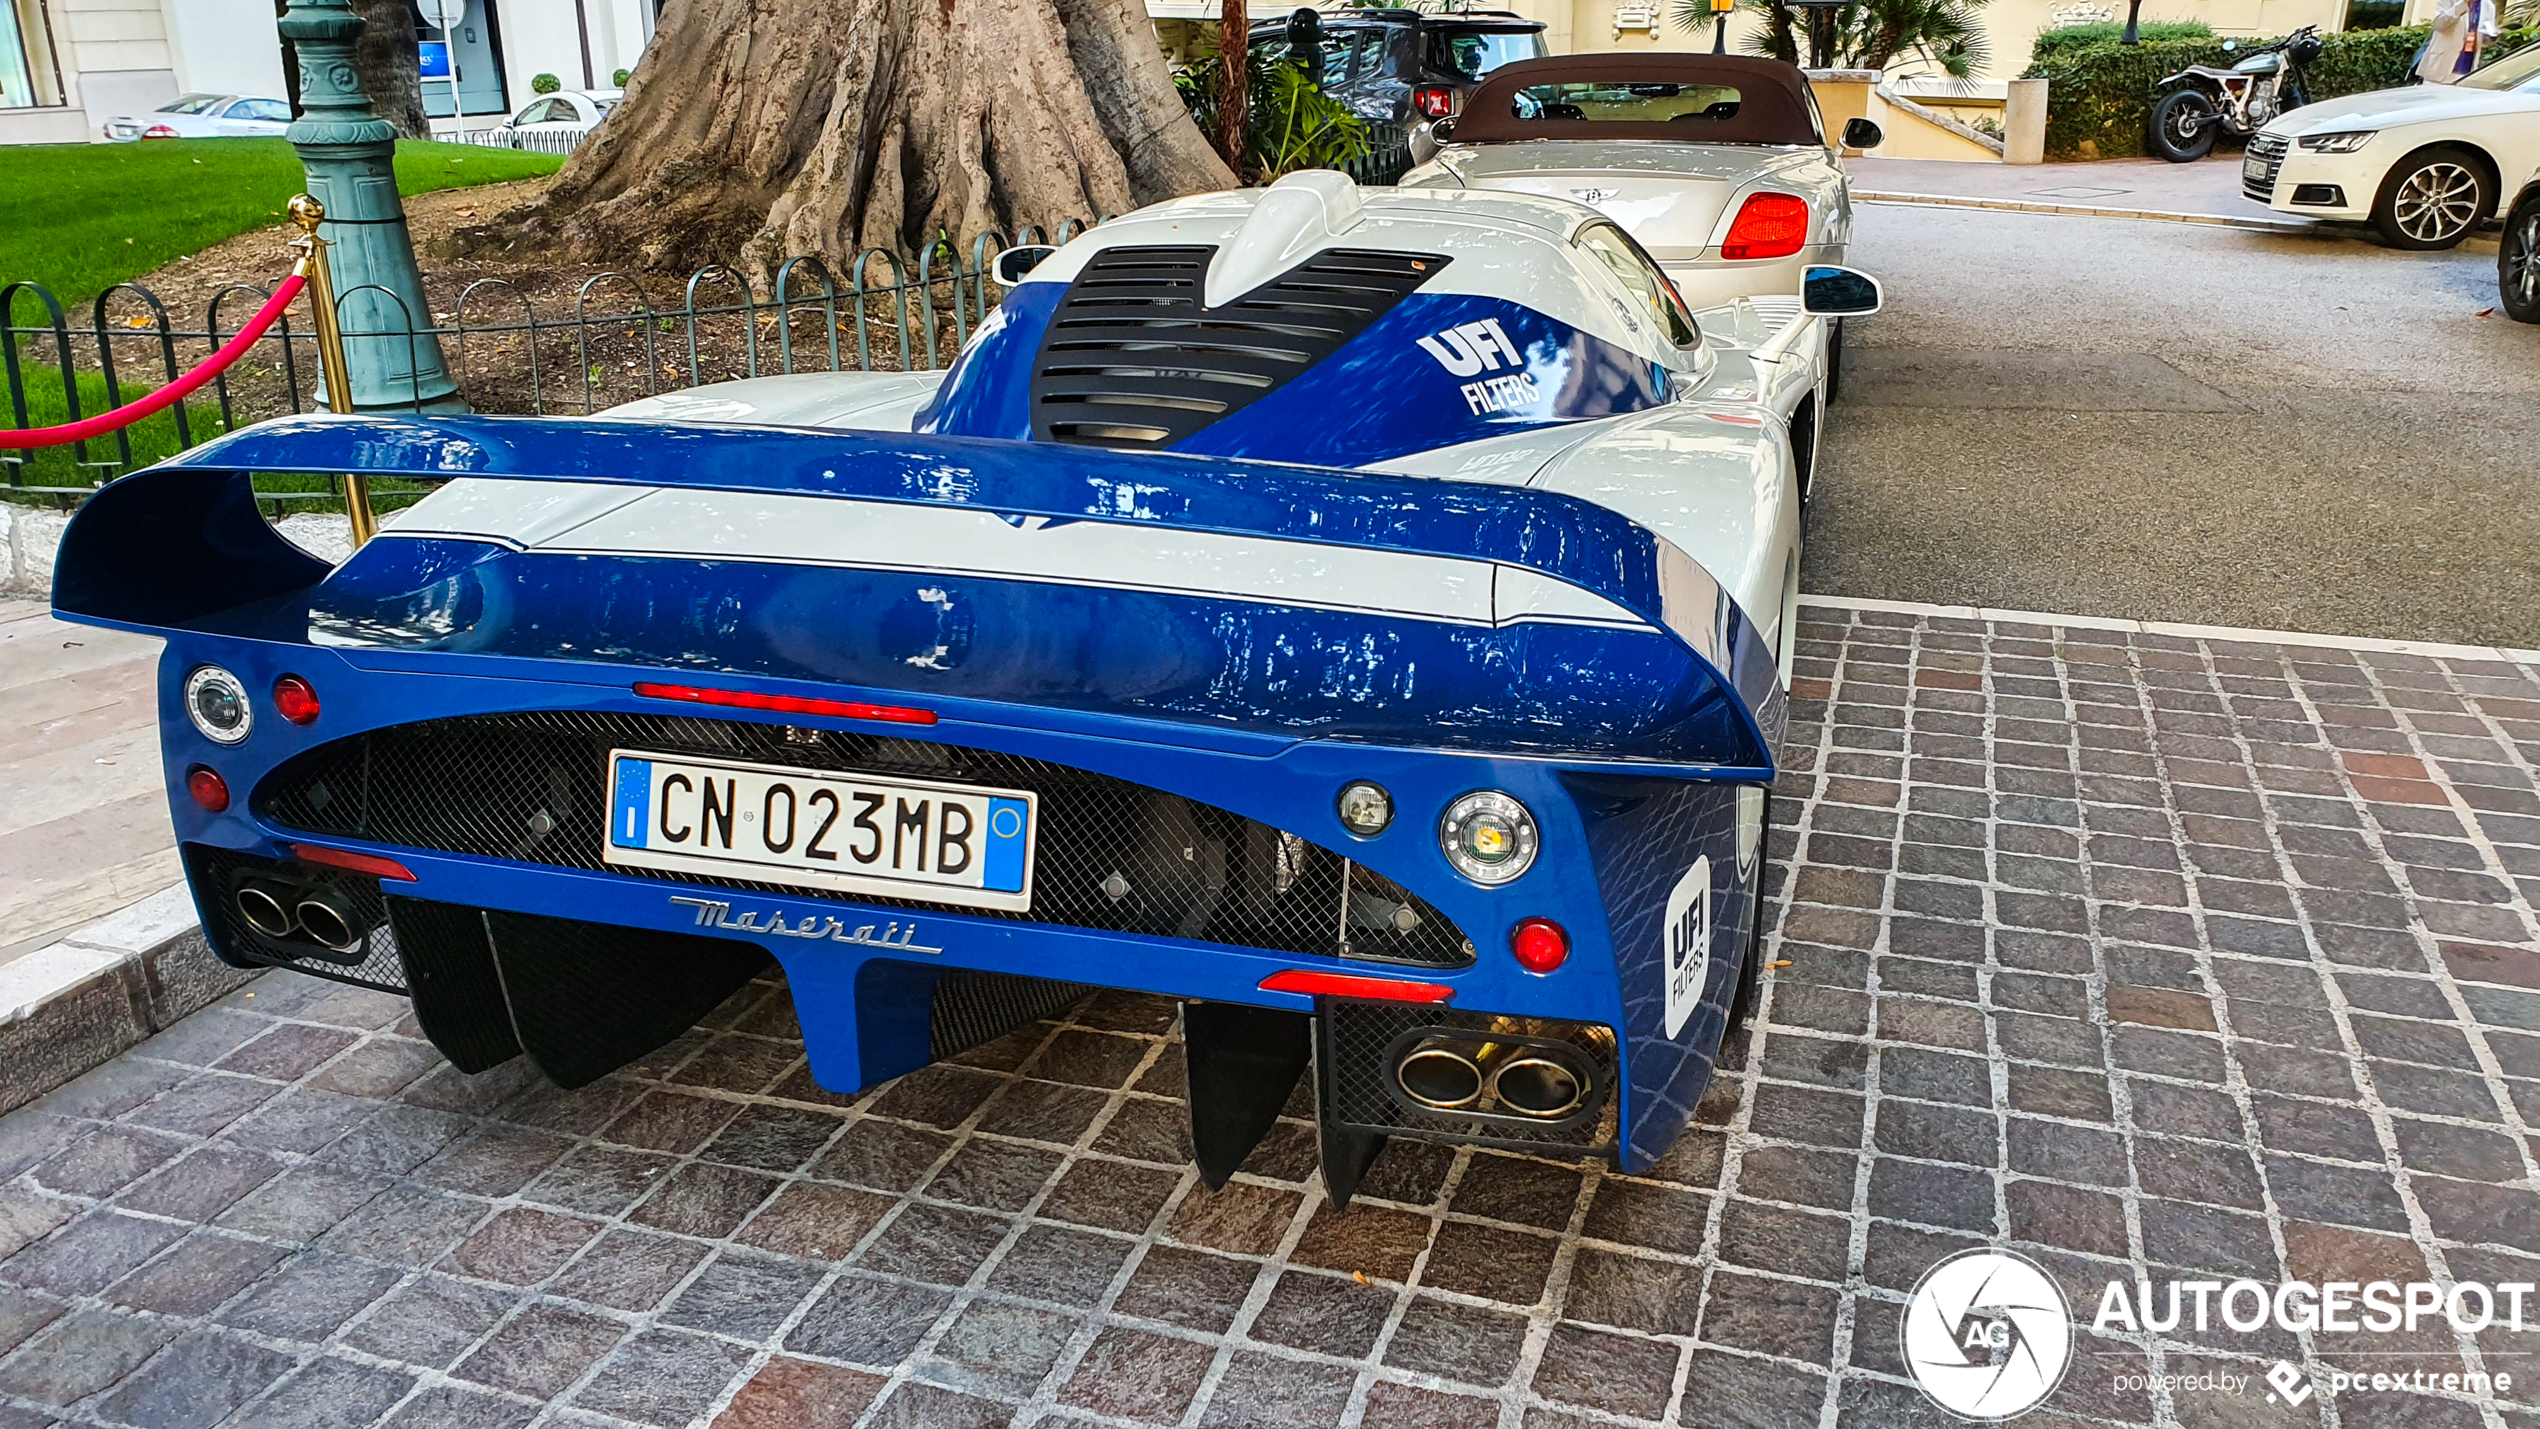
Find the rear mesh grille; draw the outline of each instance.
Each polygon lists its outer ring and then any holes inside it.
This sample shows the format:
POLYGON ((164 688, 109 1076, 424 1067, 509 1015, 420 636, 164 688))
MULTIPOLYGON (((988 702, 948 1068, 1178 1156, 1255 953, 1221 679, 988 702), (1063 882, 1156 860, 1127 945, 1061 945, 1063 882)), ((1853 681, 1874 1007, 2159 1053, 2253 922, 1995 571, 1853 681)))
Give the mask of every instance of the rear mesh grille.
MULTIPOLYGON (((444 719, 390 727, 330 743, 285 763, 259 783, 253 807, 271 823, 305 833, 685 883, 814 897, 832 896, 770 882, 604 865, 607 756, 615 748, 1028 789, 1041 796, 1032 910, 1026 914, 960 907, 963 914, 1195 940, 1282 952, 1442 967, 1468 965, 1474 953, 1462 932, 1427 902, 1336 853, 1223 809, 1099 774, 1013 755, 901 738, 679 716, 577 712, 529 712, 444 719)), ((939 903, 855 895, 862 904, 944 911, 939 903)))
POLYGON ((1166 448, 1264 396, 1338 350, 1447 264, 1444 256, 1354 249, 1327 249, 1252 291, 1212 310, 1203 304, 1205 277, 1214 246, 1118 246, 1099 251, 1070 286, 1052 318, 1035 363, 1031 393, 1034 436, 1040 440, 1131 449, 1166 448))

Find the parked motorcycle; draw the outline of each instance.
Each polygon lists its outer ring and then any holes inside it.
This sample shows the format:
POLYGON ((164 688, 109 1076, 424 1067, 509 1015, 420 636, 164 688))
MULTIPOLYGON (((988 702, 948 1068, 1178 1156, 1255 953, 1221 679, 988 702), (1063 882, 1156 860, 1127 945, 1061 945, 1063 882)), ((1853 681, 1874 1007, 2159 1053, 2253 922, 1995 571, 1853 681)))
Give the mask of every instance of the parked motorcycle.
MULTIPOLYGON (((2153 108, 2150 124, 2153 149, 2171 162, 2191 162, 2207 156, 2224 133, 2245 139, 2280 114, 2310 102, 2305 73, 2324 48, 2315 26, 2305 26, 2278 42, 2253 51, 2227 69, 2198 64, 2159 80, 2154 90, 2180 85, 2160 98, 2153 108)), ((2237 41, 2225 41, 2225 50, 2236 50, 2237 41)))

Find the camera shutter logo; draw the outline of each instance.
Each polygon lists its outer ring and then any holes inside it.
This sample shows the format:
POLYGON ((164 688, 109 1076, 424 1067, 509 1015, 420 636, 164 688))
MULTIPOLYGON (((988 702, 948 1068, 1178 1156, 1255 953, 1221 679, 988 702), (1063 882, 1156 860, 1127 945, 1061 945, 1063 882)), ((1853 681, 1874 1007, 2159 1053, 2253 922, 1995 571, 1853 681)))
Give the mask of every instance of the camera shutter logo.
POLYGON ((1900 1333, 1902 1355, 1916 1383, 1938 1407, 1962 1418, 2011 1418, 2037 1406, 2058 1386, 2072 1352, 2070 1308, 2058 1286, 2038 1264, 2011 1252, 1978 1248, 1948 1257, 1925 1274, 1909 1302, 1900 1333))

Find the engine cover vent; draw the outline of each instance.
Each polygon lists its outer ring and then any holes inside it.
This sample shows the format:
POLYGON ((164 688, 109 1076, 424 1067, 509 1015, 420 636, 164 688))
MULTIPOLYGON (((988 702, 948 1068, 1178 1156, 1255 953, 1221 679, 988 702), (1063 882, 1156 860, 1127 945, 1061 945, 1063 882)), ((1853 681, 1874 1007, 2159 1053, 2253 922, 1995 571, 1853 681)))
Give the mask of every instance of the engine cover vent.
POLYGON ((1272 280, 1214 309, 1204 304, 1203 287, 1214 246, 1117 246, 1095 253, 1060 301, 1036 355, 1031 390, 1033 436, 1038 440, 1136 450, 1165 449, 1271 392, 1354 339, 1449 262, 1446 256, 1343 248, 1324 249, 1272 280))

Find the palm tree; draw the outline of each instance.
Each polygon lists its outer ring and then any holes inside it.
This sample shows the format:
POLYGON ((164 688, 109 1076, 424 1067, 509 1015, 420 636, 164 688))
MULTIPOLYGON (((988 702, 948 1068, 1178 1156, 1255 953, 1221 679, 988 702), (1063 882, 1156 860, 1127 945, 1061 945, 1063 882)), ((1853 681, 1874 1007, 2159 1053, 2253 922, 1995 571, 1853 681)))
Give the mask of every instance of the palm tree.
MULTIPOLYGON (((1951 76, 1965 78, 1983 66, 1988 56, 1988 44, 1977 13, 1986 0, 1854 0, 1835 14, 1832 63, 1843 68, 1881 69, 1900 59, 1924 59, 1951 76)), ((1764 29, 1748 37, 1744 46, 1749 52, 1801 64, 1805 29, 1789 7, 1776 0, 1743 0, 1744 5, 1764 19, 1764 29)), ((1707 0, 1674 0, 1669 17, 1678 28, 1695 33, 1712 23, 1707 0)))

